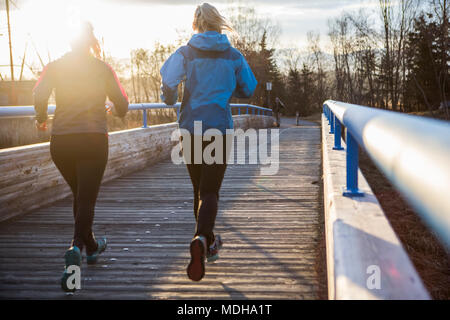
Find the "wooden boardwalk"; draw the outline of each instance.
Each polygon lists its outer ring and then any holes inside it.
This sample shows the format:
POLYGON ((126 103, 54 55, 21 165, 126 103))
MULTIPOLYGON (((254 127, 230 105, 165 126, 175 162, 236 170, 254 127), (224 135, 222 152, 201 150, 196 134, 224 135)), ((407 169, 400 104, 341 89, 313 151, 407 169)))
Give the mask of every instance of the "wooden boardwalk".
POLYGON ((218 263, 207 265, 206 276, 200 283, 190 282, 185 273, 189 258, 189 243, 194 231, 194 221, 192 207, 192 189, 185 166, 176 166, 167 161, 103 185, 96 208, 95 231, 97 237, 107 235, 109 247, 95 266, 82 265, 82 289, 70 297, 61 291, 59 282, 63 267, 63 256, 73 233, 71 199, 60 201, 49 207, 38 210, 16 221, 0 225, 0 299, 26 298, 39 299, 253 299, 316 299, 318 290, 318 279, 315 269, 318 238, 320 177, 321 158, 320 151, 320 127, 309 122, 300 127, 285 125, 280 131, 280 170, 276 176, 260 176, 259 165, 234 165, 229 167, 222 188, 216 230, 224 238, 224 246, 218 263))

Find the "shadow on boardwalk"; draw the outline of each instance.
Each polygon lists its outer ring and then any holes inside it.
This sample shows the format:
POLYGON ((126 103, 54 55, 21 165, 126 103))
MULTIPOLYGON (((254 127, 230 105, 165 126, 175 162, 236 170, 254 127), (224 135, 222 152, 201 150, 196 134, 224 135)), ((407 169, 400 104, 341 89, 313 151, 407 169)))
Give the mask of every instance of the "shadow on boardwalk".
POLYGON ((207 266, 207 274, 200 284, 187 280, 185 268, 189 260, 189 245, 194 229, 192 206, 192 189, 185 167, 173 165, 169 160, 103 185, 97 204, 95 230, 97 236, 107 235, 110 246, 96 266, 88 266, 84 263, 82 269, 82 289, 73 296, 67 296, 60 290, 59 280, 63 267, 63 256, 72 234, 71 200, 67 199, 32 213, 17 221, 0 226, 0 298, 77 299, 310 299, 317 298, 318 281, 314 266, 318 241, 320 173, 320 128, 310 123, 302 123, 302 127, 291 127, 291 121, 280 130, 280 170, 276 176, 261 177, 258 165, 233 165, 229 167, 222 188, 216 230, 225 239, 219 262, 207 266))

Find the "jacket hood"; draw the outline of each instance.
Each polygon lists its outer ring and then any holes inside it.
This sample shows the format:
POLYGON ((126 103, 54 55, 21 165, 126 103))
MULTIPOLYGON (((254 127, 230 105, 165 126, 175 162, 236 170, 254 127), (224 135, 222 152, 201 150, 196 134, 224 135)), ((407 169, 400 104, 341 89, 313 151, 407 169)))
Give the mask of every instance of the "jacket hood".
POLYGON ((195 34, 190 40, 188 44, 193 47, 203 51, 224 51, 228 49, 231 45, 226 35, 219 33, 215 31, 206 31, 208 32, 195 34))

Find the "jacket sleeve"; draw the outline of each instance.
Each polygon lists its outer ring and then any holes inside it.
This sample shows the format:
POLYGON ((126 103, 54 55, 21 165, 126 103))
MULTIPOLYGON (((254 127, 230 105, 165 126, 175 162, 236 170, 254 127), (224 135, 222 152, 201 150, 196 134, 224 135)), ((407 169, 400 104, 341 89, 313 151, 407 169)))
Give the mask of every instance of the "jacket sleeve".
POLYGON ((39 123, 43 123, 47 120, 48 116, 47 109, 48 111, 48 100, 52 92, 54 87, 53 67, 51 63, 45 67, 41 73, 40 77, 33 89, 34 101, 34 106, 36 115, 36 119, 39 123))
POLYGON ((119 117, 123 117, 127 114, 129 104, 127 95, 118 78, 115 72, 112 67, 107 64, 108 69, 106 79, 106 93, 109 99, 114 103, 113 114, 119 117))
POLYGON ((173 54, 171 55, 161 68, 160 72, 162 79, 162 83, 161 92, 162 90, 161 99, 168 105, 172 105, 177 102, 178 94, 177 90, 180 83, 185 79, 186 73, 185 64, 185 60, 183 54, 178 50, 173 54))
POLYGON ((237 69, 236 74, 237 83, 235 91, 233 94, 234 97, 239 98, 250 98, 253 94, 256 88, 257 82, 253 73, 245 58, 241 54, 240 63, 237 69))

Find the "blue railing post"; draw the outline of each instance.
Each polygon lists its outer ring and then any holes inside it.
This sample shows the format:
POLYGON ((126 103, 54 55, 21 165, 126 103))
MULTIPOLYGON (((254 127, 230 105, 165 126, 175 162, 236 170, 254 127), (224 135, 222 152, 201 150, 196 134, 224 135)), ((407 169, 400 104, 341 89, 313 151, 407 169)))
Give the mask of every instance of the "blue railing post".
POLYGON ((347 130, 346 138, 347 137, 346 141, 347 147, 346 159, 347 165, 347 186, 344 191, 343 196, 348 197, 360 197, 364 196, 364 193, 358 189, 358 175, 359 153, 359 146, 357 142, 350 132, 347 130))
POLYGON ((177 112, 177 121, 179 121, 180 115, 180 108, 178 107, 176 108, 177 112))
POLYGON ((328 133, 333 134, 335 133, 334 123, 335 121, 335 116, 331 110, 330 112, 330 132, 328 133))
POLYGON ((249 104, 237 104, 235 105, 231 105, 233 111, 236 107, 237 109, 235 115, 241 115, 245 114, 250 115, 256 115, 261 116, 270 115, 272 114, 272 110, 267 108, 260 107, 249 104))
POLYGON ((333 150, 338 150, 336 151, 344 150, 344 149, 341 144, 341 138, 342 140, 341 133, 341 124, 339 120, 335 115, 334 117, 334 145, 333 150))
POLYGON ((143 109, 143 124, 142 128, 148 128, 147 117, 147 109, 143 109))

